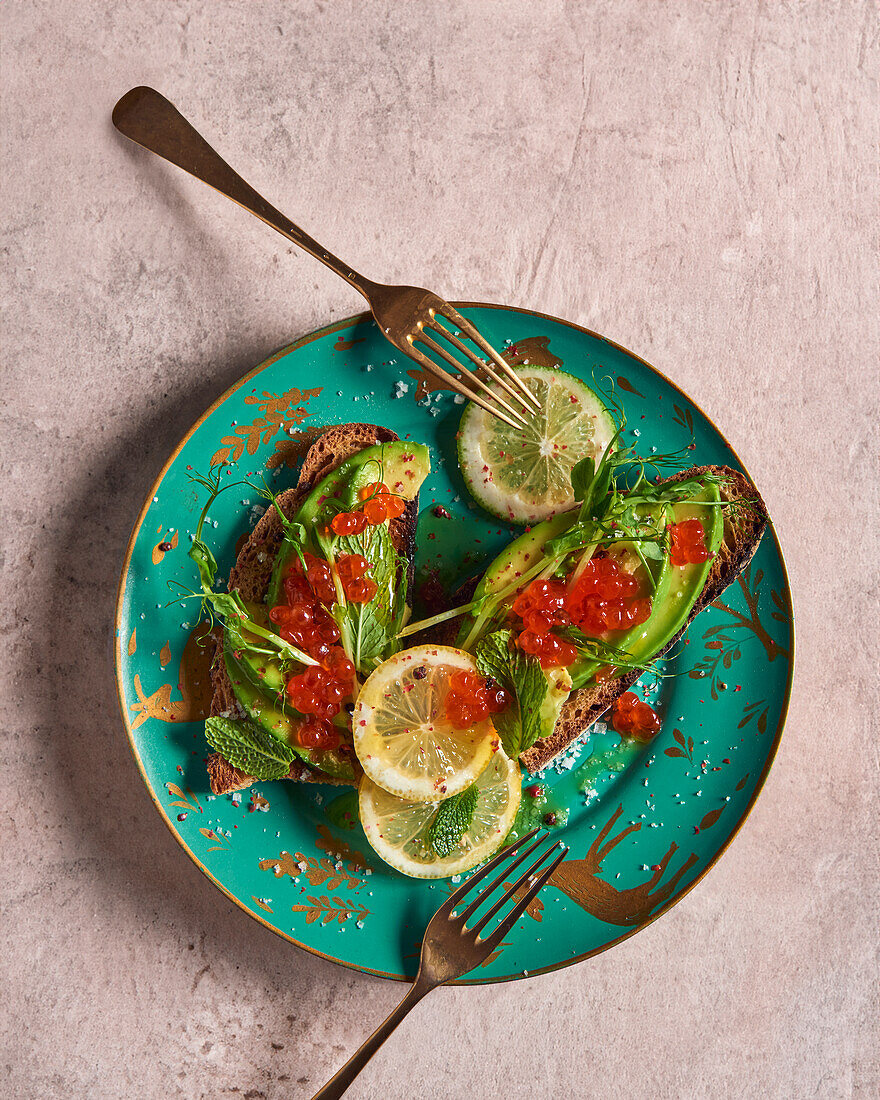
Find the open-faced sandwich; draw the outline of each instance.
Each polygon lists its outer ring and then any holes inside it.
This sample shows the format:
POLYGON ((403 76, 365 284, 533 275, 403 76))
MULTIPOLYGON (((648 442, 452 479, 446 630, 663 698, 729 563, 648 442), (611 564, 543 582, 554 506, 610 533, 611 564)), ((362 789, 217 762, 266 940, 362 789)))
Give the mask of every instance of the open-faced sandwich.
MULTIPOLYGON (((430 468, 426 447, 403 442, 387 429, 365 423, 329 428, 306 453, 297 485, 275 497, 240 551, 229 578, 228 594, 213 593, 214 575, 202 576, 209 600, 224 622, 215 630, 216 650, 212 671, 213 698, 206 733, 216 753, 207 759, 212 789, 216 795, 249 786, 255 779, 284 778, 308 782, 355 783, 361 772, 352 749, 351 712, 358 684, 398 647, 397 636, 409 614, 419 488, 430 468)), ((192 554, 198 559, 210 554, 198 531, 192 554)))
MULTIPOLYGON (((766 511, 754 487, 738 471, 722 466, 681 467, 671 456, 644 459, 622 443, 624 423, 578 380, 561 372, 547 381, 546 413, 583 436, 566 470, 568 496, 560 489, 558 471, 533 475, 554 494, 548 517, 513 541, 479 577, 450 598, 450 610, 409 623, 419 488, 430 470, 427 449, 373 425, 355 424, 328 429, 306 455, 297 485, 275 497, 238 554, 226 593, 215 591, 216 564, 198 529, 193 549, 206 598, 223 622, 215 631, 214 696, 205 734, 215 753, 207 760, 212 790, 218 795, 271 779, 358 785, 361 824, 371 845, 393 868, 417 877, 446 877, 473 867, 501 846, 517 819, 523 770, 535 774, 573 744, 603 714, 622 738, 649 741, 661 730, 658 713, 629 689, 645 672, 653 672, 699 611, 719 596, 751 559, 766 525, 766 511), (593 423, 583 427, 569 408, 577 403, 593 423), (568 378, 565 401, 556 401, 550 391, 568 378)), ((508 518, 523 521, 539 514, 532 497, 509 508, 508 518)), ((533 430, 538 465, 542 426, 536 414, 533 430)), ((483 470, 494 460, 480 453, 483 470)), ((497 482, 489 490, 495 511, 497 482)))

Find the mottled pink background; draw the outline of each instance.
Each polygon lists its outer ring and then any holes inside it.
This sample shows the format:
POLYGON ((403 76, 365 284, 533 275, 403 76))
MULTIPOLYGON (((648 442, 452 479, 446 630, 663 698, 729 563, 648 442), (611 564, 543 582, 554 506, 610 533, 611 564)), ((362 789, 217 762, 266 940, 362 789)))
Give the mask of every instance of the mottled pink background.
POLYGON ((216 395, 280 344, 361 307, 355 292, 220 197, 129 145, 110 128, 111 105, 130 86, 149 82, 178 103, 268 198, 373 277, 423 283, 450 297, 504 302, 557 314, 602 332, 646 357, 687 390, 728 435, 768 500, 791 570, 799 638, 795 690, 778 761, 754 813, 722 863, 664 919, 610 953, 563 972, 499 987, 439 990, 416 1010, 351 1091, 352 1098, 737 1098, 876 1097, 879 1088, 877 1031, 877 525, 879 8, 875 2, 726 3, 306 0, 8 2, 2 5, 4 285, 2 404, 2 709, 0 1072, 7 1096, 40 1098, 309 1097, 394 1004, 402 989, 320 961, 275 938, 223 898, 180 851, 152 808, 131 761, 117 712, 107 641, 118 565, 143 494, 180 435, 216 395))

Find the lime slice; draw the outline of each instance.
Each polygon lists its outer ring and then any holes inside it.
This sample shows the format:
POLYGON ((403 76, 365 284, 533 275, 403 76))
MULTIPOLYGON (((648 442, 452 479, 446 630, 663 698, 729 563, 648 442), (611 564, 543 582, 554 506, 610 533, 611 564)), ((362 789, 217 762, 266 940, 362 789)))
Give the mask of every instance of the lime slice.
POLYGON ((510 523, 533 524, 574 505, 570 469, 583 458, 591 455, 597 463, 616 430, 610 414, 595 393, 580 380, 561 370, 534 366, 517 367, 517 373, 541 405, 541 412, 531 415, 523 411, 527 424, 524 429, 514 429, 471 402, 464 411, 458 435, 459 465, 472 496, 489 512, 510 523))
POLYGON ((353 716, 353 745, 366 775, 380 787, 399 798, 427 802, 450 797, 469 786, 480 774, 498 749, 498 738, 489 717, 467 729, 456 729, 445 719, 445 700, 450 676, 459 669, 477 672, 473 658, 464 651, 445 646, 423 645, 396 654, 377 668, 365 682, 356 701, 353 716))
POLYGON ((513 824, 520 801, 521 780, 519 767, 499 749, 476 781, 477 803, 470 826, 449 855, 441 858, 433 850, 428 839, 430 827, 440 803, 404 800, 391 795, 364 776, 359 786, 359 813, 366 837, 379 856, 398 871, 415 878, 442 878, 467 871, 493 854, 503 843, 513 824))

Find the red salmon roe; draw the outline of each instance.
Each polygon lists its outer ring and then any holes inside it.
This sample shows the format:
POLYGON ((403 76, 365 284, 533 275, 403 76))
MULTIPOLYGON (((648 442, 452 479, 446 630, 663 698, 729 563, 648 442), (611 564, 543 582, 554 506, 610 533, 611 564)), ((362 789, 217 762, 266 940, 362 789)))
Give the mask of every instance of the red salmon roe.
POLYGON ((401 497, 392 493, 384 483, 378 482, 373 482, 361 489, 359 493, 360 500, 365 501, 364 510, 371 524, 383 522, 385 518, 392 519, 396 518, 402 514, 406 506, 406 501, 401 497), (380 513, 378 508, 374 509, 369 506, 375 501, 384 506, 385 514, 375 520, 369 517, 374 514, 378 517, 380 513))
POLYGON ((339 630, 333 618, 322 604, 332 605, 337 598, 329 565, 306 552, 304 574, 302 561, 298 560, 287 570, 282 584, 285 602, 270 609, 268 618, 276 625, 279 636, 320 661, 325 659, 331 647, 339 638, 339 630))
POLYGON ((458 669, 450 676, 445 706, 446 717, 452 726, 460 729, 469 728, 486 719, 488 715, 501 712, 510 704, 510 696, 496 681, 465 669, 458 669))
POLYGON ((339 646, 330 647, 320 666, 309 666, 300 673, 289 677, 286 686, 287 695, 293 707, 301 713, 328 720, 339 713, 345 700, 351 697, 354 685, 355 667, 339 646))
POLYGON ((384 522, 388 517, 387 507, 382 499, 377 496, 365 502, 363 506, 363 514, 370 525, 375 526, 384 522))
POLYGON ((340 742, 340 730, 328 720, 313 717, 306 720, 297 733, 297 741, 304 748, 312 749, 329 750, 337 748, 340 742))
POLYGON ((577 659, 578 653, 577 648, 551 632, 540 633, 527 629, 520 633, 517 643, 522 650, 537 657, 542 668, 557 667, 568 667, 577 659))
POLYGON ((547 633, 554 625, 562 625, 570 621, 565 608, 566 587, 562 580, 544 580, 538 579, 531 582, 515 599, 512 606, 514 613, 522 618, 526 628, 540 634, 547 633))
POLYGON ((377 494, 389 494, 388 486, 381 482, 372 482, 360 489, 358 496, 361 501, 365 501, 377 494))
POLYGON ((670 559, 673 565, 678 567, 705 562, 709 557, 709 552, 705 542, 705 532, 701 521, 697 519, 690 519, 680 523, 669 526, 670 542, 670 559))
POLYGON ((369 524, 368 519, 364 513, 356 511, 354 512, 342 512, 333 517, 330 527, 334 534, 341 536, 357 535, 363 532, 369 524))
POLYGON ((554 626, 567 624, 570 620, 565 607, 565 582, 555 579, 536 579, 518 594, 512 605, 513 613, 522 618, 524 628, 516 641, 523 651, 538 657, 542 667, 557 667, 570 665, 577 657, 577 649, 551 632, 554 626))
POLYGON ((394 495, 389 495, 384 501, 387 513, 389 519, 394 519, 402 515, 406 508, 406 501, 402 497, 394 495))
POLYGON ((651 614, 652 602, 650 598, 638 596, 639 584, 635 576, 621 569, 615 560, 606 556, 598 556, 591 559, 567 593, 566 608, 573 622, 586 634, 599 635, 607 631, 624 630, 645 622, 651 614))
POLYGON ((377 583, 370 578, 365 578, 351 581, 344 589, 346 597, 350 603, 367 603, 376 595, 378 588, 377 583))
MULTIPOLYGON (((311 591, 317 599, 328 605, 335 602, 336 594, 329 565, 323 560, 318 558, 306 551, 304 557, 306 565, 305 572, 305 578, 311 591)), ((303 563, 299 559, 289 568, 285 581, 285 590, 289 577, 303 577, 303 563)), ((302 585, 297 585, 291 590, 295 596, 303 592, 302 585)), ((293 599, 287 601, 293 603, 293 599)))
POLYGON ((616 701, 612 710, 612 726, 621 735, 639 741, 648 742, 660 731, 661 723, 658 714, 647 703, 640 701, 633 692, 625 692, 616 701))
POLYGON ((336 562, 336 566, 346 599, 354 603, 366 603, 375 596, 378 590, 377 583, 365 575, 373 566, 361 555, 340 555, 336 562))
POLYGON ((363 532, 367 526, 377 526, 389 519, 398 518, 406 508, 406 501, 389 491, 386 485, 380 482, 373 482, 359 490, 359 499, 364 502, 360 510, 339 513, 331 520, 330 527, 333 533, 340 536, 357 535, 363 532))

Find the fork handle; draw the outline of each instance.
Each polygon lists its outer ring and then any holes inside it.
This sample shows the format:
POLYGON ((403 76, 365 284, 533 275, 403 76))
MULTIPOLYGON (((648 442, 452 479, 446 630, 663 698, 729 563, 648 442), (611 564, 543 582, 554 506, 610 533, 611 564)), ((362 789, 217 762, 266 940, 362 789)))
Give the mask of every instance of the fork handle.
POLYGON ((174 106, 171 102, 152 88, 141 86, 130 90, 114 106, 112 120, 117 129, 128 138, 187 172, 212 187, 252 213, 281 234, 323 263, 370 300, 370 293, 377 285, 355 271, 321 245, 272 206, 226 163, 174 106))
POLYGON ((418 978, 403 999, 387 1018, 340 1069, 328 1083, 314 1096, 313 1100, 336 1100, 343 1095, 367 1063, 412 1008, 435 986, 421 982, 418 978))

